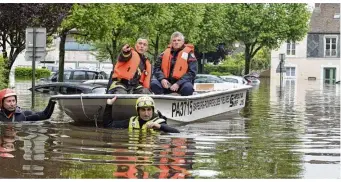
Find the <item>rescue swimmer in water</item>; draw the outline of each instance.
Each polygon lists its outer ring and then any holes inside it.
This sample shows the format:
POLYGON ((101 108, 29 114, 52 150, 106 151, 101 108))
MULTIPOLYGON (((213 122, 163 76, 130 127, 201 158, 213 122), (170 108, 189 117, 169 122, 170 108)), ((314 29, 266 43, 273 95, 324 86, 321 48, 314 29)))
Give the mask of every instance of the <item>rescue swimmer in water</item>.
POLYGON ((10 122, 20 121, 18 122, 25 121, 36 121, 48 119, 50 118, 53 112, 54 108, 56 102, 50 99, 48 105, 45 109, 44 111, 39 112, 35 112, 27 110, 25 111, 21 110, 21 108, 17 106, 17 95, 14 90, 7 88, 0 90, 0 121, 6 121, 4 122, 12 121, 10 122))
POLYGON ((129 130, 138 129, 144 131, 151 130, 149 131, 159 130, 164 132, 173 133, 180 133, 177 129, 170 127, 167 123, 167 118, 162 115, 159 111, 156 111, 155 104, 154 100, 149 96, 142 96, 137 99, 136 104, 136 108, 137 116, 132 116, 130 119, 118 121, 114 121, 112 118, 112 104, 116 101, 116 97, 111 99, 107 99, 107 102, 103 117, 103 126, 106 128, 128 128, 129 130))

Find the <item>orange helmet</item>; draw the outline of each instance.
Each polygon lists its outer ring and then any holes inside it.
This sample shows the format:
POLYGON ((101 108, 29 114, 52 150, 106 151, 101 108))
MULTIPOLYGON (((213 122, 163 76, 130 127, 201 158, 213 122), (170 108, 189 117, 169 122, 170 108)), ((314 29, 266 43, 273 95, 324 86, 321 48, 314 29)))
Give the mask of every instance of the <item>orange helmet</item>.
POLYGON ((4 99, 11 96, 15 96, 16 100, 17 98, 17 96, 14 90, 7 88, 0 90, 0 107, 1 109, 3 105, 2 104, 4 99))

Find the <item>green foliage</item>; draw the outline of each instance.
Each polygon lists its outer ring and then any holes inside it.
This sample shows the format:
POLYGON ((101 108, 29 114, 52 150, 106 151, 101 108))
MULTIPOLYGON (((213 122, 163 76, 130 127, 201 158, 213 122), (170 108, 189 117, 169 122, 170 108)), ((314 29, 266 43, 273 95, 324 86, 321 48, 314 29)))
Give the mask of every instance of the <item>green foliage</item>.
MULTIPOLYGON (((15 70, 15 77, 18 79, 31 79, 32 77, 32 68, 28 67, 16 67, 15 70)), ((51 73, 51 71, 47 69, 42 69, 38 68, 37 70, 36 68, 36 76, 35 74, 36 79, 42 78, 49 77, 51 73)))
POLYGON ((208 73, 220 76, 225 75, 231 75, 229 74, 238 75, 242 75, 245 62, 244 61, 243 53, 239 53, 239 54, 232 56, 227 57, 224 61, 221 62, 221 64, 217 65, 206 64, 205 67, 205 72, 208 73))
POLYGON ((227 72, 218 72, 212 71, 214 72, 209 72, 209 74, 218 76, 222 76, 231 75, 231 73, 227 72))
POLYGON ((245 74, 249 73, 250 64, 251 60, 262 47, 266 47, 270 49, 278 48, 286 40, 298 41, 302 40, 308 31, 308 22, 310 17, 310 13, 306 4, 301 4, 297 3, 293 4, 286 3, 282 4, 272 3, 274 4, 267 4, 263 3, 261 4, 237 3, 235 4, 226 4, 226 12, 223 25, 225 30, 226 39, 239 41, 245 44, 245 74))
POLYGON ((247 74, 250 69, 266 69, 269 65, 267 59, 269 50, 279 47, 283 41, 289 40, 298 41, 302 39, 306 34, 308 29, 308 22, 310 15, 306 4, 276 4, 268 4, 264 3, 254 4, 241 3, 231 4, 165 4, 149 3, 151 4, 75 4, 72 9, 72 14, 63 22, 62 27, 75 28, 78 32, 75 36, 77 40, 83 43, 88 43, 96 47, 96 58, 102 61, 110 59, 114 64, 122 46, 127 43, 133 46, 137 38, 142 37, 149 39, 149 47, 148 56, 152 59, 157 57, 166 47, 169 43, 170 35, 175 31, 180 31, 185 35, 186 41, 195 45, 196 49, 202 52, 214 51, 218 43, 225 43, 227 48, 234 42, 242 42, 245 46, 244 63, 244 69, 247 74), (267 51, 258 56, 256 53, 265 47, 267 51))
POLYGON ((253 58, 251 62, 251 69, 254 70, 265 70, 270 68, 271 58, 271 51, 267 48, 263 47, 265 48, 260 49, 253 58))
POLYGON ((224 40, 224 32, 225 34, 224 26, 222 26, 224 19, 225 8, 227 7, 221 4, 205 4, 205 9, 203 17, 203 19, 199 25, 199 29, 201 29, 197 32, 201 35, 198 37, 198 41, 196 41, 196 48, 202 52, 204 52, 215 51, 218 44, 224 42, 228 44, 232 41, 228 41, 224 40))
POLYGON ((4 60, 1 54, 0 59, 0 89, 6 88, 7 86, 6 81, 5 83, 5 78, 6 78, 4 73, 6 70, 4 68, 4 60))

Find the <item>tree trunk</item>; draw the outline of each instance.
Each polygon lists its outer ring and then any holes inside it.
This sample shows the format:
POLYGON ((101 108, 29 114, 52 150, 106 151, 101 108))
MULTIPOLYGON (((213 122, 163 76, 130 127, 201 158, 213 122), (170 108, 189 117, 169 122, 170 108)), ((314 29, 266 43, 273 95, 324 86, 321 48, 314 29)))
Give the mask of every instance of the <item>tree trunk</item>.
POLYGON ((155 63, 157 59, 159 52, 158 54, 159 44, 159 33, 157 33, 155 42, 155 46, 154 50, 155 48, 154 57, 154 63, 155 63))
POLYGON ((117 47, 116 44, 117 44, 116 37, 114 38, 112 38, 112 48, 111 52, 112 50, 111 59, 113 66, 115 66, 117 57, 114 55, 117 53, 116 48, 117 47))
POLYGON ((67 33, 69 30, 67 29, 63 29, 60 35, 59 53, 59 67, 58 82, 63 82, 64 80, 63 81, 64 75, 64 69, 65 53, 65 44, 67 33))
POLYGON ((245 75, 249 74, 250 68, 251 58, 250 49, 250 45, 245 45, 245 70, 244 75, 245 75))
POLYGON ((1 45, 2 49, 2 56, 4 60, 4 64, 3 75, 0 75, 4 77, 3 81, 7 88, 8 86, 9 81, 10 65, 10 61, 8 59, 6 42, 6 36, 4 33, 2 36, 2 41, 3 41, 1 45))

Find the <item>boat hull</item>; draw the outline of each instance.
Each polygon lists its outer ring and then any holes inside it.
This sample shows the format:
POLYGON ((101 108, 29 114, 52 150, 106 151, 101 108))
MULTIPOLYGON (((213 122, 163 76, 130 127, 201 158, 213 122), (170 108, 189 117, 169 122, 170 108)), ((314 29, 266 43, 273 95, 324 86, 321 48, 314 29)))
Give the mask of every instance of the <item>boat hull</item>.
MULTIPOLYGON (((214 91, 195 95, 187 96, 159 95, 149 95, 155 100, 156 108, 171 121, 184 123, 196 121, 224 113, 239 110, 245 106, 246 93, 250 86, 242 86, 239 88, 235 88, 224 91, 214 91)), ((65 112, 69 116, 78 124, 94 124, 96 121, 98 125, 102 122, 102 118, 106 104, 106 100, 117 95, 117 99, 114 104, 112 111, 114 120, 122 120, 127 119, 137 114, 135 106, 136 99, 142 95, 136 94, 79 94, 77 95, 60 95, 52 96, 53 99, 57 99, 65 112)))

